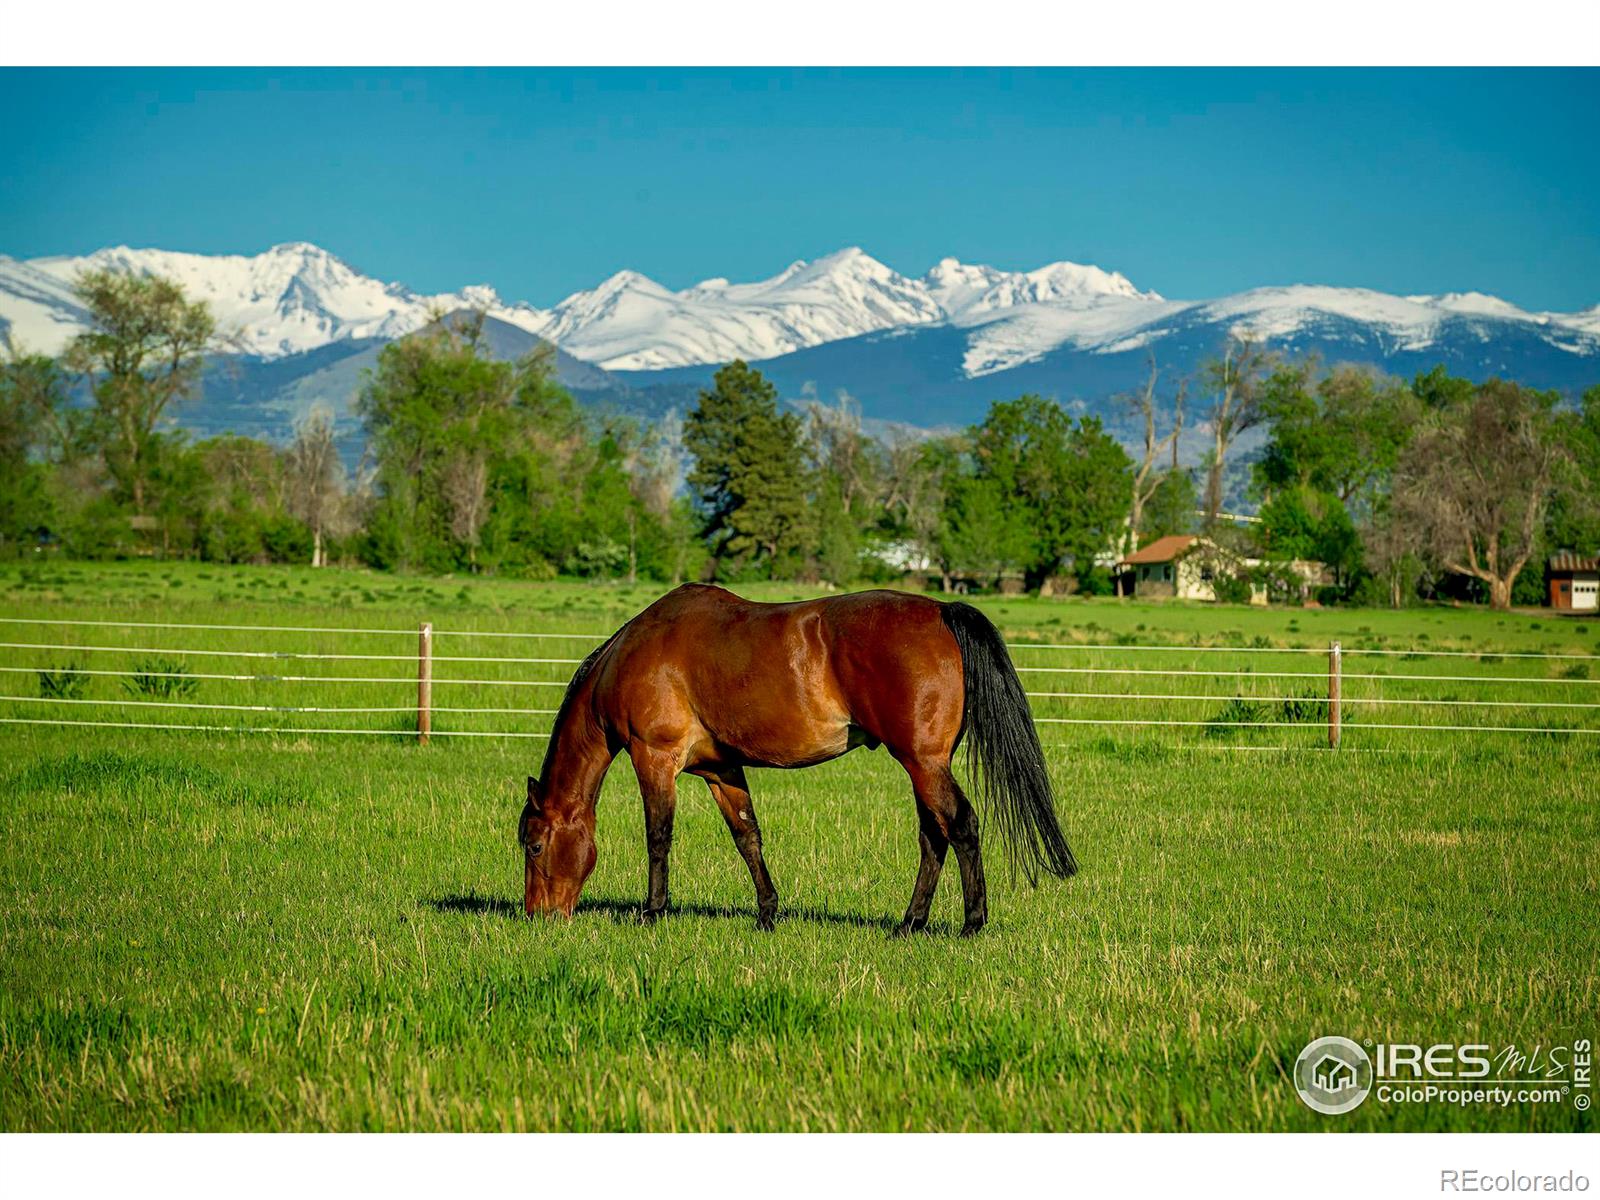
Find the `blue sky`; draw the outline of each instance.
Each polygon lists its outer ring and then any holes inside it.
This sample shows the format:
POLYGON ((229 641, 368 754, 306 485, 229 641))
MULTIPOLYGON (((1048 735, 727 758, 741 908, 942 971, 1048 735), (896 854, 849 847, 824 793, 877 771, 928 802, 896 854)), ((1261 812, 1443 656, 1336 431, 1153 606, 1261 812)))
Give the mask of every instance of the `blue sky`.
POLYGON ((282 241, 315 241, 369 274, 433 291, 487 281, 507 297, 547 305, 626 266, 678 288, 712 275, 751 280, 846 245, 859 245, 905 274, 920 274, 945 254, 1017 270, 1061 259, 1099 264, 1169 296, 1199 299, 1258 285, 1315 282, 1410 293, 1482 289, 1532 309, 1572 310, 1600 303, 1600 70, 1579 70, 545 71, 103 70, 73 71, 0 69, 0 252, 23 258, 123 244, 209 252, 255 252, 282 241))

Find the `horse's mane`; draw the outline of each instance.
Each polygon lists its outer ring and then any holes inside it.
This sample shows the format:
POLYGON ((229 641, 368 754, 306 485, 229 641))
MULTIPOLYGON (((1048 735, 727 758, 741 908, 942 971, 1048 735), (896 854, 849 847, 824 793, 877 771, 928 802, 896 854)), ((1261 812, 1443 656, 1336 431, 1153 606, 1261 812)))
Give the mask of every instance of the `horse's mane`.
POLYGON ((587 655, 578 666, 566 688, 558 708, 547 744, 547 751, 541 771, 541 778, 547 775, 551 756, 555 751, 560 733, 571 714, 584 684, 595 668, 600 658, 626 628, 626 623, 587 655))

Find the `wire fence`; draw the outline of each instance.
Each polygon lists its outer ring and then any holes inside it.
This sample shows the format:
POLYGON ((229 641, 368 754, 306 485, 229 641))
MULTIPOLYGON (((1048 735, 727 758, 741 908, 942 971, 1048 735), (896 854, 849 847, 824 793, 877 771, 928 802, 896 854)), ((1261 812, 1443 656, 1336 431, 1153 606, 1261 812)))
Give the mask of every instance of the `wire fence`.
MULTIPOLYGON (((236 624, 0 616, 0 634, 42 639, 0 641, 0 724, 239 734, 370 736, 383 739, 479 738, 544 739, 550 735, 549 691, 529 695, 525 706, 504 689, 564 689, 581 656, 474 653, 485 639, 569 642, 584 653, 610 635, 597 632, 495 630, 236 624), (294 674, 225 669, 229 661, 308 664, 294 674), (393 647, 350 648, 349 637, 397 639, 393 647), (325 673, 314 664, 370 664, 376 673, 334 665, 325 673), (449 689, 450 704, 433 704, 434 687, 449 689), (237 723, 217 723, 216 714, 239 714, 237 723), (190 659, 221 669, 191 671, 190 659), (151 720, 121 719, 148 712, 151 720)), ((1376 751, 1396 750, 1391 738, 1434 734, 1551 736, 1588 742, 1600 732, 1600 654, 1418 647, 1237 645, 1125 642, 1047 642, 1022 638, 1008 643, 1040 726, 1070 734, 1098 728, 1201 732, 1213 749, 1268 750, 1320 745, 1376 751), (1051 690, 1050 679, 1082 675, 1106 679, 1098 690, 1051 690), (1227 743, 1268 730, 1294 733, 1290 744, 1227 743), (1440 671, 1385 669, 1393 660, 1440 664, 1440 671), (1316 669, 1276 669, 1285 654, 1307 659, 1316 669), (1346 657, 1371 659, 1370 669, 1346 672, 1346 657), (1348 736, 1369 742, 1389 736, 1392 744, 1347 747, 1348 736), (1480 669, 1461 673, 1469 659, 1480 669), (1142 656, 1134 667, 1122 655, 1142 656)))

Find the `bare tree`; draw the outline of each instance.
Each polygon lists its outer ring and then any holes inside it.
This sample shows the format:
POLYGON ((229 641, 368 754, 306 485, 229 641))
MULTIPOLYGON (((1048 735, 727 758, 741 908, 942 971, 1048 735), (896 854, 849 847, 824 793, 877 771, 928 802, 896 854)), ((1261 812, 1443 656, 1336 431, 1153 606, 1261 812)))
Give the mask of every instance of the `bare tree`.
POLYGON ((1416 583, 1424 569, 1422 560, 1426 547, 1417 525, 1391 506, 1376 514, 1361 530, 1364 564, 1387 588, 1391 607, 1399 608, 1403 606, 1406 594, 1416 583))
POLYGON ((638 442, 630 448, 625 460, 632 494, 642 507, 658 519, 665 520, 669 514, 672 500, 681 485, 684 467, 683 427, 681 418, 674 408, 659 424, 650 428, 638 442))
POLYGON ((1133 476, 1131 487, 1131 507, 1124 548, 1125 554, 1136 550, 1145 507, 1160 486, 1164 477, 1155 470, 1158 459, 1170 449, 1173 456, 1172 469, 1176 469, 1177 442, 1181 434, 1187 381, 1181 381, 1174 399, 1172 428, 1165 437, 1157 438, 1156 397, 1159 369, 1152 355, 1149 361, 1149 372, 1144 388, 1138 395, 1129 397, 1129 402, 1136 415, 1142 416, 1144 426, 1142 456, 1133 476))
POLYGON ((835 408, 813 401, 807 405, 807 432, 811 457, 817 468, 833 476, 838 483, 842 502, 846 511, 854 511, 854 505, 867 496, 875 483, 869 441, 862 431, 860 404, 848 392, 840 390, 835 408))
POLYGON ((951 439, 930 438, 918 431, 898 427, 892 434, 886 449, 886 471, 884 508, 895 517, 909 534, 911 542, 924 558, 939 565, 942 589, 951 592, 952 581, 947 558, 940 553, 940 536, 945 524, 945 490, 942 460, 954 455, 951 439))
POLYGON ((258 439, 236 435, 222 435, 203 444, 202 450, 205 469, 219 498, 235 494, 247 497, 252 507, 265 511, 276 511, 282 507, 285 497, 284 463, 270 445, 258 439))
POLYGON ((886 445, 886 469, 884 507, 891 513, 899 511, 901 518, 909 523, 909 512, 913 497, 920 488, 923 472, 919 470, 925 436, 919 432, 896 426, 889 435, 886 445))
POLYGON ((1210 362, 1204 368, 1205 379, 1215 389, 1216 399, 1208 415, 1213 439, 1204 500, 1207 525, 1214 526, 1221 507, 1227 454, 1238 437, 1261 423, 1267 417, 1260 402, 1261 382, 1273 367, 1274 357, 1258 344, 1252 332, 1237 330, 1230 334, 1221 359, 1210 362))
POLYGON ((339 517, 346 493, 343 467, 338 457, 333 416, 327 408, 318 405, 296 423, 294 439, 284 453, 287 499, 289 510, 310 527, 313 537, 312 567, 326 566, 325 534, 339 517))
POLYGON ((482 527, 488 515, 488 456, 480 449, 461 447, 452 452, 444 463, 440 476, 441 495, 445 503, 451 535, 467 547, 469 568, 477 571, 477 549, 480 543, 482 527))
POLYGON ((1439 412, 1411 443, 1396 474, 1393 499, 1397 519, 1413 523, 1418 535, 1448 572, 1480 579, 1488 586, 1491 607, 1508 609, 1515 580, 1534 553, 1553 494, 1563 484, 1570 457, 1555 435, 1550 399, 1511 383, 1492 379, 1479 387, 1470 402, 1439 412))
MULTIPOLYGON (((627 473, 629 490, 638 507, 629 506, 624 514, 628 529, 628 583, 636 583, 638 576, 638 532, 640 507, 656 520, 663 530, 672 531, 675 525, 673 501, 683 482, 686 454, 683 444, 683 422, 676 409, 671 409, 659 423, 646 429, 640 437, 630 431, 625 438, 624 467, 627 473)), ((682 538, 674 538, 673 582, 681 581, 688 549, 682 538)))

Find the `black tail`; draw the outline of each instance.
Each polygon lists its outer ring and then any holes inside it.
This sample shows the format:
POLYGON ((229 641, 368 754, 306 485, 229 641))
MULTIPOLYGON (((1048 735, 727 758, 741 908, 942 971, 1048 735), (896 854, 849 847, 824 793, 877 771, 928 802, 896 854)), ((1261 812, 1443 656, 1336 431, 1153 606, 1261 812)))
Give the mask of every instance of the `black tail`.
POLYGON ((1048 774, 1026 696, 998 629, 977 609, 965 603, 945 603, 941 613, 960 649, 965 679, 965 712, 962 736, 968 736, 968 770, 985 813, 994 821, 1015 865, 1020 864, 1030 883, 1036 883, 1040 869, 1062 878, 1074 875, 1078 867, 1057 821, 1048 774))

